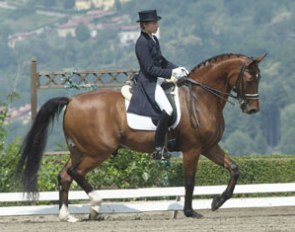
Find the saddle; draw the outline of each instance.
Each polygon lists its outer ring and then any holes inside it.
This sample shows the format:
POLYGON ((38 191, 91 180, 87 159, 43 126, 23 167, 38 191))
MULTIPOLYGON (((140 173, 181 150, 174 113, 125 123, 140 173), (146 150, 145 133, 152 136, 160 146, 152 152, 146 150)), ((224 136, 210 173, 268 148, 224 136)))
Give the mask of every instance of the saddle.
MULTIPOLYGON (((132 97, 133 89, 134 85, 136 84, 134 80, 130 79, 132 80, 127 81, 125 85, 121 88, 121 92, 125 100, 125 105, 127 114, 127 118, 128 126, 133 129, 144 130, 148 130, 155 131, 158 121, 150 117, 136 114, 127 112, 127 110, 129 106, 131 97, 132 97)), ((178 88, 176 84, 171 82, 163 82, 161 86, 165 92, 173 109, 173 113, 169 124, 169 128, 175 129, 178 124, 179 123, 181 114, 180 113, 180 107, 179 103, 178 88)))

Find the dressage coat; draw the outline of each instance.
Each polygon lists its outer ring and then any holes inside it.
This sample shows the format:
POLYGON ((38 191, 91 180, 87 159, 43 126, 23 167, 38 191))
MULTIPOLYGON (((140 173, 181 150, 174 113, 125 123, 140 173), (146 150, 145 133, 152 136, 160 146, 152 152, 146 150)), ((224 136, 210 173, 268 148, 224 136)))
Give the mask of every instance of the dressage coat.
POLYGON ((159 42, 156 36, 153 36, 154 40, 145 32, 141 32, 141 34, 136 43, 135 50, 136 56, 139 62, 140 70, 137 79, 137 83, 135 86, 129 107, 128 112, 142 115, 146 116, 150 116, 155 119, 158 119, 161 112, 157 105, 155 101, 155 92, 157 81, 157 77, 170 78, 172 74, 172 69, 179 67, 170 62, 162 55, 159 42))

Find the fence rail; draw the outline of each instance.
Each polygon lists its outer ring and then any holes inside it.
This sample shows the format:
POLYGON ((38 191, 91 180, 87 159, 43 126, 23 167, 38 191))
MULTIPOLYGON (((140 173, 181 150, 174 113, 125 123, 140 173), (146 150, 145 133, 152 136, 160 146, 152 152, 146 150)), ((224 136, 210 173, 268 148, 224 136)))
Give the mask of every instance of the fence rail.
MULTIPOLYGON (((178 211, 183 209, 184 201, 183 203, 184 187, 167 187, 165 188, 151 188, 129 189, 107 190, 97 190, 100 195, 104 200, 103 204, 100 210, 103 213, 127 213, 159 211, 178 211)), ((225 203, 221 208, 237 208, 260 207, 295 206, 295 196, 279 197, 247 197, 245 198, 235 197, 239 194, 275 193, 295 193, 295 183, 281 183, 277 184, 263 184, 241 185, 237 185, 234 194, 236 196, 225 203)), ((58 205, 35 205, 33 206, 18 206, 0 207, 0 216, 19 215, 57 214, 58 214, 58 205)), ((71 213, 85 214, 90 212, 90 207, 87 203, 88 197, 84 191, 70 191, 69 196, 69 200, 83 201, 79 204, 70 205, 69 209, 71 213)), ((194 196, 210 196, 222 193, 226 186, 199 186, 195 188, 194 196)), ((0 202, 17 203, 28 202, 24 196, 23 193, 0 193, 0 202)), ((39 202, 54 202, 58 201, 58 192, 41 192, 39 196, 39 202)), ((193 207, 197 209, 206 209, 210 208, 212 199, 202 199, 200 200, 193 200, 193 207)))

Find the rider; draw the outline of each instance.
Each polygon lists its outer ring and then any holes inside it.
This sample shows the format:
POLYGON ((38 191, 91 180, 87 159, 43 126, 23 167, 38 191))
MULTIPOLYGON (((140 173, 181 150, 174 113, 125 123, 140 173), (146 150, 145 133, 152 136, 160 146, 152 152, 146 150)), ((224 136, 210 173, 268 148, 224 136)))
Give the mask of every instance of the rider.
POLYGON ((155 102, 160 109, 161 113, 157 126, 155 136, 154 159, 162 159, 169 156, 169 154, 165 149, 165 138, 168 128, 169 121, 173 111, 173 109, 164 91, 161 86, 163 79, 169 79, 172 77, 178 79, 187 76, 188 72, 186 68, 177 66, 165 59, 162 54, 160 49, 160 45, 157 37, 153 34, 157 32, 159 24, 158 21, 162 18, 157 15, 157 10, 147 10, 138 12, 139 16, 139 20, 136 22, 140 23, 141 33, 135 45, 135 52, 139 63, 140 69, 139 75, 137 79, 137 83, 142 86, 142 87, 149 97, 149 101, 155 102))

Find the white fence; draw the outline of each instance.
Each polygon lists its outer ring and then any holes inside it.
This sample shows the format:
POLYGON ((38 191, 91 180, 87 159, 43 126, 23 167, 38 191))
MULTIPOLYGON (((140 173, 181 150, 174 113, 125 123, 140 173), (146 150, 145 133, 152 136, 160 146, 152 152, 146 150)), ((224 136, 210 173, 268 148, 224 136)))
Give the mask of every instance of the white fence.
MULTIPOLYGON (((165 188, 152 188, 130 189, 108 190, 97 190, 104 201, 101 207, 101 213, 130 213, 156 211, 175 211, 182 210, 184 204, 183 200, 184 192, 184 187, 169 187, 165 188), (176 199, 174 200, 166 200, 168 199, 176 199)), ((285 183, 283 184, 264 184, 242 185, 237 185, 235 189, 233 198, 227 201, 222 207, 223 208, 265 207, 288 206, 295 206, 295 183, 285 183), (235 196, 237 194, 273 193, 283 193, 285 192, 294 193, 294 196, 280 197, 250 197, 242 198, 235 196)), ((0 207, 0 216, 19 215, 30 215, 53 214, 58 214, 58 205, 31 205, 29 206, 18 206, 0 207)), ((193 208, 198 209, 206 209, 211 208, 212 195, 219 195, 225 190, 226 186, 207 186, 203 187, 197 186, 194 191, 194 196, 202 196, 209 195, 211 199, 197 199, 193 200, 193 208)), ((77 213, 82 214, 91 212, 87 201, 88 197, 84 191, 70 191, 69 196, 69 200, 83 201, 79 204, 70 204, 69 209, 71 213, 77 213)), ((7 202, 28 202, 22 193, 0 193, 0 203, 7 202)), ((58 202, 58 192, 41 192, 39 196, 39 202, 46 201, 58 202)))

